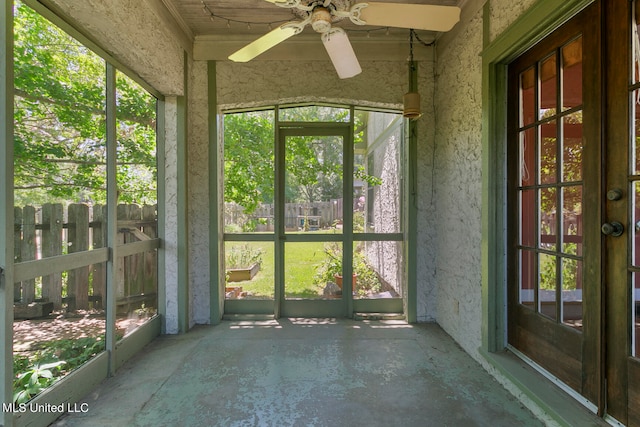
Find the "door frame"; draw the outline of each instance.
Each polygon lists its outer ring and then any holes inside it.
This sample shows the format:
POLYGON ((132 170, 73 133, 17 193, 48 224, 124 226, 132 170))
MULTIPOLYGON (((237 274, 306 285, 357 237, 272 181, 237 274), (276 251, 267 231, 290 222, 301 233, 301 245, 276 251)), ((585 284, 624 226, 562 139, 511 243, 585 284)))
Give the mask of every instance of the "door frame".
MULTIPOLYGON (((578 37, 582 39, 583 88, 589 89, 582 92, 582 105, 579 111, 585 113, 582 127, 583 155, 581 180, 574 182, 555 179, 549 188, 558 191, 578 185, 582 187, 582 248, 582 326, 579 331, 566 325, 561 318, 552 319, 540 314, 538 309, 526 308, 520 302, 520 269, 516 267, 519 244, 518 231, 521 221, 517 197, 519 185, 519 149, 513 146, 520 136, 519 106, 509 107, 509 121, 514 127, 509 129, 510 142, 508 156, 507 208, 509 220, 507 234, 509 248, 507 270, 510 278, 507 285, 508 301, 508 345, 527 355, 545 369, 595 405, 602 408, 603 380, 602 311, 601 236, 599 231, 602 208, 602 139, 601 108, 602 90, 600 22, 600 2, 594 2, 511 63, 512 70, 509 81, 510 94, 519 93, 519 74, 555 52, 560 55, 560 49, 578 37)), ((561 282, 557 282, 555 304, 557 317, 561 315, 560 305, 564 303, 560 296, 561 282)), ((555 248, 550 255, 556 260, 569 259, 561 248, 555 248)), ((527 253, 541 255, 541 247, 536 240, 533 248, 523 246, 527 253)), ((574 109, 556 112, 553 116, 561 118, 555 125, 560 129, 562 118, 574 109)), ((524 186, 537 191, 548 186, 537 182, 524 186)), ((558 246, 561 242, 561 229, 556 229, 558 246)), ((540 123, 529 129, 539 130, 540 123)), ((556 167, 560 166, 561 158, 556 160, 556 167)), ((512 95, 509 99, 513 102, 518 99, 512 95)), ((555 96, 560 100, 560 90, 555 96)), ((536 225, 541 220, 536 216, 536 225)), ((562 141, 558 140, 558 150, 562 141)), ((563 205, 555 205, 558 210, 563 205)), ((560 89, 561 79, 557 83, 560 89)))
MULTIPOLYGON (((407 306, 410 312, 413 304, 409 300, 411 285, 408 281, 408 267, 407 247, 413 238, 407 231, 412 226, 407 219, 407 211, 413 209, 408 202, 410 167, 407 154, 410 147, 404 146, 400 166, 404 177, 402 206, 403 228, 399 233, 353 233, 353 204, 354 132, 354 118, 356 107, 349 107, 339 106, 339 108, 349 108, 351 119, 347 122, 291 122, 279 120, 279 110, 282 106, 275 106, 274 139, 275 143, 274 218, 274 233, 268 235, 224 234, 220 242, 243 241, 262 241, 274 243, 274 280, 275 286, 273 299, 255 300, 237 300, 225 299, 224 291, 219 295, 223 315, 261 315, 279 317, 338 317, 353 318, 355 312, 370 313, 402 313, 409 318, 410 313, 404 311, 407 306), (353 247, 354 241, 398 241, 406 244, 403 251, 404 261, 403 293, 400 298, 355 299, 352 294, 350 281, 345 281, 345 291, 342 298, 333 300, 317 299, 299 300, 286 300, 284 286, 284 246, 286 242, 309 242, 341 242, 344 247, 353 247), (290 136, 338 136, 343 138, 343 220, 344 226, 342 234, 321 234, 309 236, 286 234, 284 229, 285 181, 286 166, 285 161, 285 139, 290 136)), ((351 251, 343 251, 343 276, 351 277, 353 256, 351 251)), ((363 108, 357 110, 388 112, 397 114, 400 112, 363 108)), ((410 138, 403 134, 405 141, 411 143, 410 138)))

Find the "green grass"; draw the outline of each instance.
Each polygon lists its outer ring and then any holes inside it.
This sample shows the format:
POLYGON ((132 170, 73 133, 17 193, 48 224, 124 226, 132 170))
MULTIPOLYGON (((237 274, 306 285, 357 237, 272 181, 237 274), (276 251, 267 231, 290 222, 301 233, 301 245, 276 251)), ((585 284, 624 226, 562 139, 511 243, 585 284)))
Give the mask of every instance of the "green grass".
MULTIPOLYGON (((313 279, 316 272, 315 266, 321 262, 324 256, 324 242, 297 242, 285 244, 285 293, 287 298, 322 298, 322 288, 314 283, 313 279)), ((258 299, 274 299, 274 242, 226 242, 225 247, 228 251, 231 247, 248 245, 252 248, 262 248, 262 260, 261 269, 252 280, 239 282, 230 282, 227 286, 241 286, 244 292, 251 292, 251 298, 258 299)))

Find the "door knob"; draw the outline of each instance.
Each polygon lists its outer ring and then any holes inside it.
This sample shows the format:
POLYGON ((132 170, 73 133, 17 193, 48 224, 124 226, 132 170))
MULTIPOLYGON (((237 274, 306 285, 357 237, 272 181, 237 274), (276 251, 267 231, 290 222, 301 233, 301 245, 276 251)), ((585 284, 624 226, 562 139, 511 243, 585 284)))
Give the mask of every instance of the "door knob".
POLYGON ((601 230, 604 235, 608 235, 612 236, 617 237, 623 234, 624 230, 624 227, 620 222, 615 221, 608 223, 604 223, 601 228, 601 230))
POLYGON ((607 192, 607 199, 611 201, 616 201, 620 200, 623 196, 623 193, 621 189, 612 189, 607 192))

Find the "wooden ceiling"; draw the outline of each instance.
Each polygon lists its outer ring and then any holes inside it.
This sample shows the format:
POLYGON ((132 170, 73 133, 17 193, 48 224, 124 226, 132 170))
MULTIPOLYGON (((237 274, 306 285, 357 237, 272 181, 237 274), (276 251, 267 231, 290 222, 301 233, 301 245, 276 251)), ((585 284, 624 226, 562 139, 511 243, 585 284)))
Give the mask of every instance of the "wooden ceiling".
MULTIPOLYGON (((257 38, 283 23, 300 20, 291 9, 279 7, 264 0, 162 0, 183 29, 190 37, 213 36, 222 37, 226 35, 233 37, 244 36, 257 38)), ((348 31, 350 37, 369 38, 379 35, 397 35, 406 36, 409 30, 363 26, 358 26, 345 19, 336 24, 348 31)), ((454 6, 464 2, 461 0, 383 0, 388 3, 434 4, 454 6)), ((433 32, 421 31, 420 36, 431 41, 437 35, 433 32)), ((304 32, 314 32, 308 26, 304 32)), ((366 0, 356 0, 351 3, 358 3, 366 0)))

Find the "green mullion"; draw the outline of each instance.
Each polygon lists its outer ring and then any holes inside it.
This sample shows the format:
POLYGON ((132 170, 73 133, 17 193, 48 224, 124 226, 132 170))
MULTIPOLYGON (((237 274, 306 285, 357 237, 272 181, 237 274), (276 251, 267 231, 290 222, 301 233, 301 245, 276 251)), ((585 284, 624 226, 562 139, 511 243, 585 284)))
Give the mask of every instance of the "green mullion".
MULTIPOLYGON (((415 323, 417 319, 417 242, 418 188, 417 175, 418 177, 418 124, 417 120, 408 120, 408 147, 406 171, 408 177, 407 182, 407 191, 408 203, 406 229, 406 243, 407 294, 405 300, 406 307, 405 312, 408 323, 415 323)), ((418 88, 418 67, 416 62, 410 62, 408 66, 409 80, 409 91, 417 92, 418 88)), ((431 185, 435 185, 432 181, 431 185)))
POLYGON ((115 352, 116 344, 115 328, 116 314, 116 294, 118 262, 117 247, 118 249, 117 236, 117 147, 116 98, 116 68, 108 62, 106 68, 106 157, 107 165, 106 169, 107 193, 107 246, 110 250, 110 254, 106 269, 106 310, 105 349, 109 355, 109 363, 108 372, 110 376, 115 374, 116 364, 115 352))
MULTIPOLYGON (((158 216, 157 220, 158 232, 158 236, 163 243, 166 239, 166 181, 165 136, 166 123, 165 110, 165 103, 164 99, 158 99, 156 105, 156 138, 157 144, 156 148, 157 160, 157 196, 158 216)), ((158 296, 157 301, 158 313, 161 317, 161 334, 166 333, 166 256, 165 245, 161 244, 157 251, 157 265, 158 283, 157 290, 158 296)))
MULTIPOLYGON (((2 102, 0 109, 0 122, 3 130, 0 137, 0 185, 0 241, 2 245, 0 249, 0 306, 3 312, 0 322, 3 344, 0 354, 0 376, 2 384, 0 394, 3 404, 8 404, 12 402, 13 390, 13 303, 14 291, 13 287, 14 235, 13 152, 13 117, 14 113, 13 98, 14 85, 13 76, 13 0, 0 0, 0 49, 2 49, 2 60, 0 60, 0 98, 2 102)), ((0 424, 7 426, 13 425, 13 413, 9 411, 2 411, 0 418, 0 424)))
POLYGON ((285 183, 285 137, 280 130, 279 107, 276 106, 275 112, 274 135, 274 184, 275 188, 274 195, 274 230, 275 234, 274 249, 274 297, 275 301, 274 308, 274 315, 276 319, 280 317, 284 296, 284 267, 285 241, 286 237, 284 223, 285 183))
POLYGON ((348 280, 353 274, 353 184, 354 158, 354 131, 355 133, 354 119, 355 115, 353 106, 350 107, 350 122, 349 131, 343 137, 343 216, 343 274, 343 287, 343 299, 345 306, 345 313, 347 317, 353 318, 353 288, 352 280, 348 280))
POLYGON ((224 211, 224 203, 219 184, 223 179, 224 168, 220 168, 219 148, 223 141, 218 141, 217 98, 217 70, 215 61, 208 61, 207 65, 208 81, 208 120, 209 172, 209 195, 210 205, 217 208, 210 209, 209 230, 210 251, 209 255, 210 267, 210 323, 215 325, 219 323, 222 318, 224 310, 224 292, 223 288, 225 284, 221 274, 223 270, 221 254, 224 254, 223 227, 221 223, 222 219, 220 212, 224 211))

